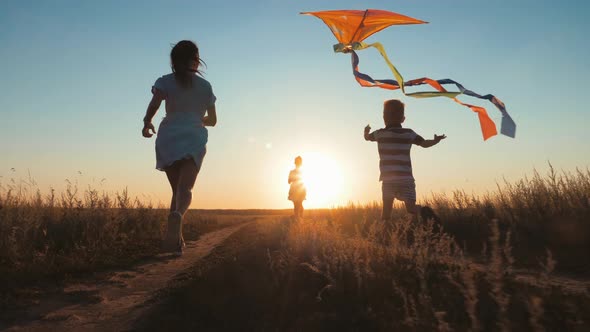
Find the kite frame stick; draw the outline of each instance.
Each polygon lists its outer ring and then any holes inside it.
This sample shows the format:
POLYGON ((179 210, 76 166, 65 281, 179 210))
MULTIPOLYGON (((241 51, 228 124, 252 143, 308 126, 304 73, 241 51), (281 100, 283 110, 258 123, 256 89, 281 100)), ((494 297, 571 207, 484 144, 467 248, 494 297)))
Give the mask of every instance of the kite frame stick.
POLYGON ((354 42, 357 35, 363 25, 366 18, 368 14, 369 10, 365 10, 363 17, 355 32, 352 36, 351 39, 348 44, 350 45, 354 42))

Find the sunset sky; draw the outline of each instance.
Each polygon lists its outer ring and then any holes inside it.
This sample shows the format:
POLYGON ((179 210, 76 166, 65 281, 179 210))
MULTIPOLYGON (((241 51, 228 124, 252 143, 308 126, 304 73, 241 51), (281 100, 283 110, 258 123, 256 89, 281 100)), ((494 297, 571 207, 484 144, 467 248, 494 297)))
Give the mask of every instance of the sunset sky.
MULTIPOLYGON (((426 138, 445 133, 449 138, 429 149, 414 147, 411 154, 419 199, 431 193, 448 193, 458 188, 475 194, 494 189, 496 181, 519 179, 535 169, 545 173, 549 161, 558 169, 569 171, 590 166, 587 80, 590 76, 589 1, 501 0, 438 0, 374 1, 331 0, 55 1, 10 1, 0 1, 0 183, 26 178, 30 172, 41 190, 64 188, 65 178, 109 192, 127 188, 133 196, 156 202, 170 200, 169 186, 164 173, 155 170, 154 140, 141 137, 142 119, 151 96, 150 89, 156 78, 170 72, 169 53, 174 43, 185 38, 195 41, 206 64, 204 77, 210 81, 217 97, 218 125, 209 129, 208 151, 195 188, 192 208, 289 208, 287 177, 295 156, 302 155, 312 174, 307 208, 380 200, 377 145, 363 140, 363 128, 369 123, 374 130, 382 127, 382 102, 395 97, 406 102, 406 126, 426 138), (406 80, 426 76, 437 79, 451 78, 480 93, 491 93, 503 100, 518 127, 516 140, 500 135, 483 142, 476 114, 446 98, 412 99, 396 91, 361 88, 351 75, 350 56, 331 51, 336 38, 319 19, 298 14, 303 11, 370 8, 388 10, 431 22, 427 24, 391 27, 370 37, 367 42, 380 41, 406 80), (330 190, 321 189, 322 181, 331 184, 330 190)), ((359 51, 361 71, 377 78, 392 78, 389 70, 375 49, 359 51)), ((492 118, 499 123, 500 113, 488 102, 463 96, 462 101, 486 107, 492 118)), ((163 105, 154 120, 157 127, 164 113, 163 105)))

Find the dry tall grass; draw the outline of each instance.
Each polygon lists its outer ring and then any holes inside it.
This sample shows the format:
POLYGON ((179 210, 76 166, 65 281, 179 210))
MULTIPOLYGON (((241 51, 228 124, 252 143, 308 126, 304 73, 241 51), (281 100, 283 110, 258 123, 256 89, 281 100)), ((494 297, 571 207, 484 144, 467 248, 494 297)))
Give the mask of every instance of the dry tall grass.
MULTIPOLYGON (((268 252, 268 262, 276 285, 306 285, 321 306, 312 309, 348 315, 370 329, 387 330, 579 330, 590 329, 590 300, 587 289, 571 289, 554 281, 556 272, 590 276, 590 170, 558 174, 551 168, 547 176, 535 175, 517 182, 500 184, 496 192, 477 196, 458 191, 451 196, 435 195, 423 202, 435 208, 442 220, 444 231, 435 229, 432 223, 412 223, 404 211, 396 209, 394 229, 384 229, 379 221, 380 205, 356 206, 313 212, 302 222, 292 223, 285 218, 281 249, 268 252)), ((72 182, 60 195, 52 191, 44 195, 33 186, 12 182, 0 187, 0 273, 2 285, 9 285, 8 281, 36 278, 43 274, 67 273, 126 263, 141 256, 157 253, 166 211, 132 198, 126 190, 109 196, 91 188, 82 191, 72 182)), ((194 217, 202 224, 208 221, 194 217)))
MULTIPOLYGON (((167 210, 133 197, 125 190, 112 194, 101 192, 89 186, 82 191, 76 183, 68 181, 65 190, 58 194, 52 189, 43 195, 32 180, 20 181, 11 180, 8 184, 0 185, 0 276, 3 285, 9 287, 16 282, 25 282, 46 276, 88 271, 130 264, 143 257, 152 256, 158 253, 167 210)), ((205 218, 194 214, 188 214, 184 232, 189 238, 198 236, 199 230, 217 223, 214 217, 205 218)))
POLYGON ((498 187, 498 191, 481 197, 456 192, 452 198, 438 195, 425 201, 439 212, 445 231, 435 230, 431 222, 413 224, 405 213, 398 210, 394 228, 387 231, 379 221, 379 205, 341 207, 296 223, 285 219, 283 249, 269 254, 269 263, 278 283, 290 280, 295 272, 299 278, 310 278, 309 287, 316 289, 318 301, 324 301, 330 310, 347 311, 380 330, 501 330, 577 329, 590 327, 589 297, 587 291, 556 286, 550 279, 556 268, 564 272, 588 275, 590 266, 587 254, 590 250, 590 171, 558 174, 552 168, 546 178, 535 173, 532 179, 524 179, 514 184, 506 183, 498 187), (556 256, 567 261, 564 265, 556 256), (519 278, 522 272, 527 278, 519 278))
POLYGON ((559 263, 557 269, 571 272, 586 273, 590 272, 590 257, 579 252, 590 252, 590 170, 578 170, 574 173, 563 172, 559 175, 550 164, 548 174, 544 176, 535 171, 531 178, 526 177, 514 183, 505 182, 498 185, 497 191, 480 196, 468 195, 462 191, 456 191, 452 198, 435 194, 424 202, 433 206, 445 223, 446 230, 453 234, 458 243, 469 252, 473 253, 484 250, 483 239, 493 236, 492 229, 488 226, 492 220, 497 219, 503 242, 510 229, 512 252, 517 264, 532 267, 537 266, 539 257, 544 257, 548 248, 559 263))

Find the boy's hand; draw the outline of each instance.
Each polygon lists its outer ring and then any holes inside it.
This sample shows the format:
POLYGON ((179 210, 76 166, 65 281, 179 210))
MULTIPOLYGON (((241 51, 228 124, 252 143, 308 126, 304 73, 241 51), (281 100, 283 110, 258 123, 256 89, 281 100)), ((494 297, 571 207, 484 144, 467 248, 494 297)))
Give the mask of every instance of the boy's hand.
POLYGON ((374 135, 370 134, 371 127, 369 126, 371 125, 367 125, 364 129, 364 136, 365 140, 370 141, 375 141, 375 139, 374 135))
POLYGON ((437 143, 441 141, 441 140, 446 138, 446 135, 445 134, 441 135, 440 136, 435 134, 434 137, 434 141, 438 142, 437 143))

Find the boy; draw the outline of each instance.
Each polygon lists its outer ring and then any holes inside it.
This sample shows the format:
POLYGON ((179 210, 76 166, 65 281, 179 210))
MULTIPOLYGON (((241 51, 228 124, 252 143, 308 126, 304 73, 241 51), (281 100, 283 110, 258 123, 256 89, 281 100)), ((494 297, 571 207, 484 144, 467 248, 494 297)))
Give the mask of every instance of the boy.
POLYGON ((426 140, 412 130, 401 126, 405 119, 404 112, 405 104, 398 100, 388 100, 384 102, 383 115, 385 127, 370 133, 370 125, 365 126, 364 137, 366 141, 377 141, 380 159, 380 181, 382 181, 382 197, 383 201, 382 220, 389 221, 391 215, 394 199, 402 200, 408 213, 412 214, 412 219, 416 221, 419 212, 423 219, 433 219, 438 222, 438 219, 430 207, 416 205, 415 181, 413 176, 410 155, 410 151, 412 144, 427 148, 438 144, 441 140, 447 138, 444 134, 440 136, 434 134, 434 139, 426 140))

